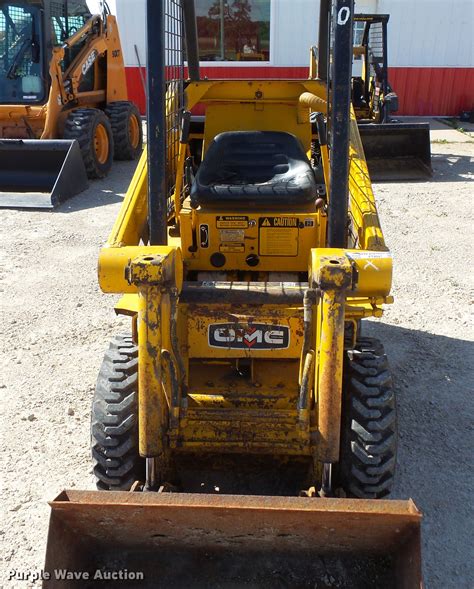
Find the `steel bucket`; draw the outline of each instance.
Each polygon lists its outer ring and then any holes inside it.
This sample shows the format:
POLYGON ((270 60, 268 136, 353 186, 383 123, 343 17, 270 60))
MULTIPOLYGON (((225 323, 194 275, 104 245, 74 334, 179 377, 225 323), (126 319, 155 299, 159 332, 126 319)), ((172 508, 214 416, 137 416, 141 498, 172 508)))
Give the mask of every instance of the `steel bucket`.
POLYGON ((389 123, 385 124, 360 124, 359 129, 369 170, 371 180, 376 182, 395 181, 425 180, 432 176, 431 159, 430 130, 428 123, 411 124, 407 123, 389 123))
POLYGON ((421 515, 412 501, 329 499, 294 497, 219 495, 201 494, 64 491, 50 504, 52 509, 48 540, 43 587, 49 589, 72 587, 176 588, 299 587, 331 587, 419 589, 421 585, 420 528, 421 515), (64 571, 83 576, 78 580, 64 579, 64 571))
POLYGON ((32 140, 0 139, 0 208, 37 209, 51 209, 68 199, 88 188, 88 179, 79 146, 78 141, 60 140, 32 140))

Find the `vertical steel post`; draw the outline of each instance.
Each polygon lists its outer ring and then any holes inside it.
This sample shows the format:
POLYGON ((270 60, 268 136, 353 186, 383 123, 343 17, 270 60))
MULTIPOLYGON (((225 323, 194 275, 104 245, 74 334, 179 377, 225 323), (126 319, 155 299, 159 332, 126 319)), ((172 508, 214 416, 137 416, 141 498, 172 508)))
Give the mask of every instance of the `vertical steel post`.
POLYGON ((224 12, 225 8, 225 0, 220 0, 220 33, 221 55, 221 60, 224 61, 225 59, 225 33, 224 29, 225 25, 225 16, 224 12))
POLYGON ((188 66, 188 75, 191 81, 197 81, 200 79, 199 60, 199 52, 197 28, 197 23, 195 11, 195 4, 194 0, 181 0, 181 4, 184 21, 185 36, 186 42, 186 50, 188 66))
POLYGON ((332 23, 333 35, 333 52, 331 68, 331 135, 330 190, 328 221, 328 247, 338 248, 346 246, 347 238, 348 192, 350 120, 351 83, 352 71, 353 37, 354 0, 334 0, 333 5, 332 23))
POLYGON ((166 166, 166 123, 165 108, 166 86, 165 79, 166 57, 165 34, 165 8, 166 0, 147 0, 147 119, 148 131, 147 146, 148 168, 148 208, 149 240, 151 245, 167 245, 166 166))
POLYGON ((318 450, 318 457, 323 463, 337 462, 339 458, 340 442, 340 429, 342 394, 341 396, 344 340, 344 316, 346 291, 342 290, 324 290, 321 302, 322 306, 323 324, 319 353, 320 360, 318 389, 319 395, 318 427, 320 438, 318 450))
POLYGON ((318 422, 319 442, 316 449, 318 460, 324 463, 334 463, 339 461, 340 447, 344 338, 345 302, 348 290, 352 284, 352 267, 348 258, 344 256, 332 256, 318 259, 319 267, 316 274, 316 281, 322 292, 322 296, 320 312, 322 317, 318 349, 319 365, 315 374, 318 394, 318 422))
POLYGON ((363 37, 364 57, 364 99, 368 102, 370 83, 370 66, 369 43, 369 39, 370 29, 371 23, 366 21, 365 28, 363 37))
POLYGON ((329 35, 330 13, 330 0, 320 0, 319 32, 318 49, 318 78, 323 81, 327 82, 328 78, 328 45, 329 35))
MULTIPOLYGON (((383 71, 382 90, 384 98, 388 92, 388 34, 387 36, 388 28, 388 19, 384 18, 382 21, 382 36, 383 58, 383 71)), ((383 104, 382 122, 384 123, 389 122, 389 104, 383 104)))

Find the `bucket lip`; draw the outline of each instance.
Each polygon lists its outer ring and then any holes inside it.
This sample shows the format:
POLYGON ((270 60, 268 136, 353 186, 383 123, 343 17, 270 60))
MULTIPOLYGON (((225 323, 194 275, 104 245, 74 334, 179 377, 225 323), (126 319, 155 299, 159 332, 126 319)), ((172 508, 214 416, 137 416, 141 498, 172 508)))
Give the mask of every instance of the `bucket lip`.
POLYGON ((218 508, 252 510, 266 510, 304 512, 317 512, 323 514, 345 513, 356 516, 373 515, 395 516, 404 518, 408 521, 420 521, 423 515, 412 499, 401 500, 379 499, 375 500, 336 498, 318 498, 242 495, 224 495, 185 493, 145 493, 114 491, 94 491, 65 489, 53 500, 48 503, 53 510, 61 510, 72 509, 85 506, 93 507, 113 506, 119 508, 160 507, 178 507, 182 509, 209 509, 218 508))
POLYGON ((77 140, 63 139, 28 139, 0 138, 0 151, 4 148, 14 151, 18 150, 22 150, 26 148, 32 148, 36 151, 58 151, 63 152, 66 154, 70 152, 77 140))
POLYGON ((409 123, 405 122, 379 123, 368 122, 366 123, 358 123, 359 131, 370 133, 374 133, 396 131, 411 131, 430 132, 430 124, 426 122, 409 123))

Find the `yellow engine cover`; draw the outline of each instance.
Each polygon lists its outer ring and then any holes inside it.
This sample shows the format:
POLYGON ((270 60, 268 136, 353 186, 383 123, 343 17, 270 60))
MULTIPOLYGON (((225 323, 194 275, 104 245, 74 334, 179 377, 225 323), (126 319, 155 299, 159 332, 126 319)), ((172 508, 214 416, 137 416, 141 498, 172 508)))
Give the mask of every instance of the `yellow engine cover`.
POLYGON ((322 237, 325 226, 325 218, 315 207, 313 203, 299 207, 294 207, 291 213, 275 210, 259 210, 254 207, 231 210, 205 207, 193 211, 187 201, 180 213, 182 248, 187 269, 205 271, 213 270, 228 271, 269 271, 306 272, 311 249, 323 242, 322 237))

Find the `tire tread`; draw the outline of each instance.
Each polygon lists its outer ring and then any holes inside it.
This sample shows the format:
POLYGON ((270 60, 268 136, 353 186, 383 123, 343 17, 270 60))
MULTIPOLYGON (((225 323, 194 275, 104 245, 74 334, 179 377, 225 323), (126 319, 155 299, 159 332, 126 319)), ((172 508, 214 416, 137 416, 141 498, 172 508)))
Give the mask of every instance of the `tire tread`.
POLYGON ((140 126, 140 140, 137 148, 133 148, 129 140, 128 123, 130 117, 134 116, 138 118, 141 125, 141 119, 140 114, 136 106, 131 101, 117 101, 108 104, 105 111, 110 121, 113 133, 115 149, 114 156, 115 160, 128 161, 136 159, 141 154, 143 138, 140 126))
POLYGON ((397 443, 396 403, 387 359, 381 343, 374 338, 363 337, 359 339, 355 349, 348 351, 344 377, 343 412, 341 439, 341 459, 339 467, 339 484, 348 495, 368 499, 383 498, 390 493, 395 475, 397 443))
POLYGON ((129 335, 121 335, 112 339, 103 361, 98 378, 92 406, 91 433, 91 448, 97 487, 102 490, 129 490, 134 481, 143 476, 143 461, 138 452, 138 350, 129 335))
POLYGON ((107 129, 109 138, 109 150, 112 155, 114 152, 114 146, 112 129, 109 120, 104 112, 99 109, 89 108, 80 108, 72 111, 66 119, 63 135, 63 139, 77 140, 80 148, 88 178, 93 179, 102 178, 106 176, 110 170, 113 158, 109 156, 108 161, 101 166, 95 157, 94 138, 94 131, 96 123, 100 122, 107 129))

